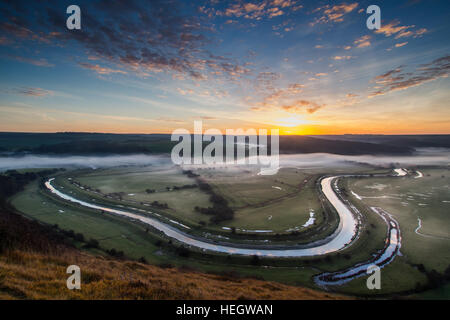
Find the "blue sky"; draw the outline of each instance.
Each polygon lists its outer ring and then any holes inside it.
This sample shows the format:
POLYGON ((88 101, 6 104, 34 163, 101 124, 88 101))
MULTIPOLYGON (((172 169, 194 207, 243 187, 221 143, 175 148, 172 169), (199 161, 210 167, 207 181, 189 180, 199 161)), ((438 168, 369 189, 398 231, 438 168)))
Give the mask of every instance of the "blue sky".
POLYGON ((450 95, 448 74, 450 67, 450 1, 317 1, 265 0, 258 1, 1 1, 0 6, 0 131, 54 132, 58 131, 137 132, 141 133, 170 132, 177 128, 191 129, 194 120, 203 120, 205 128, 278 128, 285 134, 399 133, 450 133, 450 95), (81 7, 81 30, 67 30, 66 25, 66 7, 75 3, 81 7), (381 7, 381 30, 369 30, 366 26, 366 8, 373 3, 381 7))

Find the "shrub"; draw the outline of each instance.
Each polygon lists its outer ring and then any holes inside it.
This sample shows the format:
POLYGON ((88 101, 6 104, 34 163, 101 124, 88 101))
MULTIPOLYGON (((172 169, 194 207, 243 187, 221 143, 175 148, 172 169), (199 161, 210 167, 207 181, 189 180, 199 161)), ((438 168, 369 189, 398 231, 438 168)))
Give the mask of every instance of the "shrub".
POLYGON ((190 251, 186 247, 182 246, 176 249, 177 254, 182 257, 186 258, 190 256, 190 251))
POLYGON ((76 233, 74 236, 74 238, 75 240, 80 242, 84 242, 84 235, 81 233, 76 233))
POLYGON ((250 262, 253 265, 258 265, 260 264, 260 260, 259 256, 255 255, 253 255, 250 262))
POLYGON ((96 239, 92 239, 92 237, 86 244, 84 247, 87 248, 99 248, 99 243, 96 239))
POLYGON ((141 259, 140 257, 138 261, 141 263, 147 264, 147 259, 146 261, 145 257, 142 256, 141 259))

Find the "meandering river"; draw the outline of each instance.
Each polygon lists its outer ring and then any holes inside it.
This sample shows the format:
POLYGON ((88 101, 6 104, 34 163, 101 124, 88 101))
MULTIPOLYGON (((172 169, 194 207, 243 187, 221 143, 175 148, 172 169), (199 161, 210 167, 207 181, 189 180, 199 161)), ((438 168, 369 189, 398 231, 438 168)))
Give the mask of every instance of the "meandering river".
POLYGON ((71 202, 77 203, 85 207, 99 210, 138 221, 151 226, 156 229, 162 232, 167 236, 187 245, 205 250, 231 254, 248 255, 254 255, 270 257, 301 257, 319 255, 339 251, 351 243, 357 231, 357 221, 348 207, 341 201, 332 188, 332 181, 338 176, 322 178, 321 184, 323 193, 339 214, 340 222, 339 226, 332 236, 331 234, 329 241, 316 241, 317 245, 305 248, 295 248, 269 249, 266 247, 260 249, 250 248, 246 248, 242 246, 235 247, 231 244, 216 244, 196 238, 172 226, 151 217, 147 217, 124 210, 115 209, 102 206, 77 199, 58 190, 52 185, 53 177, 44 184, 50 191, 61 198, 71 202))
MULTIPOLYGON (((192 236, 172 226, 153 218, 143 216, 132 212, 105 207, 80 200, 66 194, 56 189, 52 184, 53 177, 44 184, 50 191, 61 198, 89 208, 121 216, 147 224, 162 232, 167 236, 187 245, 198 248, 202 250, 241 255, 255 255, 269 257, 300 257, 321 255, 338 251, 343 249, 355 240, 358 229, 358 220, 350 210, 349 206, 358 211, 351 203, 345 204, 336 193, 332 185, 337 189, 337 176, 322 178, 321 183, 322 192, 338 213, 340 220, 339 226, 333 234, 325 239, 314 242, 308 247, 302 248, 295 248, 291 247, 272 249, 266 247, 258 249, 242 246, 236 247, 231 244, 215 244, 192 236)), ((388 226, 388 232, 385 247, 369 261, 360 263, 346 269, 330 273, 323 273, 314 277, 315 282, 320 286, 335 285, 340 285, 358 277, 365 275, 368 267, 375 265, 382 267, 390 263, 398 253, 401 246, 401 238, 398 222, 388 213, 380 208, 371 207, 372 211, 381 216, 388 226)), ((407 171, 403 169, 394 169, 395 174, 401 177, 407 175, 407 171)))

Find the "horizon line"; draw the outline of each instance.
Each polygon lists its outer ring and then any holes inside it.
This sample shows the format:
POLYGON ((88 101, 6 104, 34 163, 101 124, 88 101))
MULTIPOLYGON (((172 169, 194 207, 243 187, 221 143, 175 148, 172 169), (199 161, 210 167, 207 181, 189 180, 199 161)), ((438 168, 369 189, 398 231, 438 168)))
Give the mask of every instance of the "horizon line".
MULTIPOLYGON (((0 131, 0 134, 101 134, 124 135, 170 135, 173 133, 146 133, 130 132, 126 133, 110 132, 99 132, 77 131, 56 131, 52 132, 36 131, 0 131)), ((410 136, 433 135, 450 135, 450 133, 345 133, 343 134, 279 134, 279 136, 410 136)), ((224 136, 228 135, 225 132, 223 135, 224 136)), ((190 133, 191 135, 195 135, 194 133, 190 133)), ((204 135, 204 133, 201 134, 204 135)), ((267 135, 270 136, 270 134, 267 135)))

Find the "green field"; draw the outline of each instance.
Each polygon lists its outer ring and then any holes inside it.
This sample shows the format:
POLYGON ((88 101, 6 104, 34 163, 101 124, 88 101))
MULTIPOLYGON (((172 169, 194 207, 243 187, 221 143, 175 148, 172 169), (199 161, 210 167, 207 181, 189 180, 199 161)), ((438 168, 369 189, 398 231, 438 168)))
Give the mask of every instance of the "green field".
MULTIPOLYGON (((416 268, 416 264, 423 264, 427 270, 445 271, 450 262, 450 253, 448 204, 450 180, 447 169, 420 169, 424 174, 423 178, 416 179, 412 176, 402 177, 339 178, 339 187, 363 214, 363 222, 358 241, 345 250, 322 257, 315 257, 291 259, 261 259, 259 265, 252 265, 251 257, 231 256, 191 251, 189 257, 179 255, 175 246, 166 238, 147 230, 145 226, 128 220, 59 200, 40 187, 38 182, 31 183, 26 189, 11 199, 12 205, 27 216, 62 229, 84 234, 85 239, 98 239, 102 251, 113 249, 123 251, 127 257, 135 259, 143 257, 150 263, 186 266, 209 272, 225 272, 233 271, 243 275, 251 275, 287 283, 315 287, 311 276, 326 271, 337 271, 367 260, 384 245, 387 229, 385 222, 370 210, 369 206, 379 206, 393 214, 399 223, 403 238, 401 252, 394 262, 382 269, 382 291, 369 291, 365 285, 366 277, 356 279, 343 286, 330 289, 348 294, 363 295, 392 294, 398 292, 409 292, 427 283, 427 276, 416 268), (425 236, 415 233, 418 223, 417 216, 422 219, 422 231, 425 236)), ((316 224, 321 225, 322 210, 315 184, 316 178, 326 173, 319 169, 313 170, 286 168, 273 177, 258 176, 249 170, 234 172, 206 170, 196 170, 198 175, 237 208, 235 218, 220 225, 204 227, 219 232, 228 232, 221 229, 223 225, 252 229, 285 230, 290 227, 301 225, 307 218, 311 209, 315 210, 316 224)), ((64 172, 56 176, 55 184, 63 191, 78 198, 94 202, 137 209, 146 207, 141 202, 159 201, 169 203, 169 209, 157 210, 161 215, 194 225, 206 217, 192 209, 204 200, 203 205, 209 205, 209 196, 198 188, 176 190, 172 187, 195 184, 195 179, 189 178, 179 168, 135 167, 118 167, 109 169, 87 169, 64 172), (123 192, 123 200, 104 198, 105 194, 123 192), (70 183, 69 178, 91 188, 87 190, 70 183), (156 192, 149 194, 144 191, 152 187, 156 192)), ((328 174, 360 172, 387 172, 387 170, 356 166, 349 168, 327 168, 328 174)))
POLYGON ((133 205, 142 202, 149 203, 156 201, 168 204, 167 213, 187 224, 192 224, 196 225, 203 220, 207 220, 207 218, 194 210, 195 206, 206 207, 211 206, 208 195, 197 188, 199 187, 177 190, 172 189, 175 187, 181 187, 185 185, 192 185, 197 182, 183 174, 181 169, 172 167, 164 167, 160 168, 148 167, 139 168, 127 167, 129 168, 108 169, 91 171, 86 173, 77 174, 74 178, 82 184, 98 190, 104 194, 119 192, 124 193, 121 197, 124 203, 133 203, 133 205), (155 193, 146 193, 147 189, 155 190, 155 193))
MULTIPOLYGON (((407 291, 426 283, 426 275, 418 270, 417 265, 422 264, 427 271, 435 270, 442 274, 450 265, 450 203, 445 201, 450 198, 450 171, 446 169, 428 168, 417 169, 425 175, 421 178, 417 178, 413 175, 399 178, 393 177, 346 179, 344 185, 350 195, 351 201, 361 207, 366 207, 374 206, 381 207, 393 215, 400 225, 402 239, 401 256, 397 257, 395 261, 382 270, 382 289, 380 293, 388 293, 394 291, 407 291), (425 235, 418 234, 414 231, 418 228, 418 218, 422 219, 422 226, 419 231, 425 235), (357 196, 351 194, 352 190, 357 196)), ((365 277, 351 282, 342 289, 357 293, 365 281, 365 277)))
MULTIPOLYGON (((450 199, 450 171, 441 169, 419 169, 424 174, 424 178, 415 178, 410 176, 401 178, 390 178, 348 179, 348 188, 363 198, 362 201, 369 206, 378 206, 383 208, 393 215, 399 222, 403 240, 401 251, 410 262, 417 264, 422 263, 428 268, 442 272, 450 265, 450 202, 444 202, 450 199), (418 218, 422 219, 422 226, 419 231, 425 235, 417 234, 415 231, 418 226, 418 218)), ((361 201, 352 196, 352 202, 361 201)))
MULTIPOLYGON (((82 208, 76 205, 57 200, 38 187, 38 183, 34 182, 28 185, 24 191, 11 198, 11 204, 26 216, 46 224, 53 225, 57 224, 59 229, 66 230, 72 230, 76 233, 82 233, 86 240, 92 238, 98 240, 102 250, 114 249, 124 251, 126 256, 133 259, 145 258, 151 264, 168 264, 177 266, 194 268, 202 271, 219 273, 225 272, 269 279, 285 283, 300 283, 312 287, 311 276, 318 271, 307 267, 288 266, 283 267, 284 273, 277 272, 273 269, 259 266, 250 265, 250 257, 231 257, 216 255, 193 254, 188 258, 179 256, 172 246, 162 245, 157 242, 166 240, 151 233, 146 232, 145 227, 125 219, 116 217, 93 210, 82 208)), ((97 250, 96 254, 103 253, 97 250)), ((81 243, 75 243, 78 247, 81 243)))
MULTIPOLYGON (((322 208, 318 199, 315 181, 319 175, 291 169, 282 169, 276 176, 261 176, 252 171, 247 170, 233 171, 229 172, 225 170, 195 170, 201 179, 211 185, 215 192, 227 199, 231 208, 235 211, 234 219, 217 225, 209 224, 207 228, 216 231, 223 231, 222 227, 234 227, 247 230, 270 230, 276 233, 288 233, 295 228, 300 231, 307 228, 301 226, 310 219, 310 213, 314 211, 316 227, 322 222, 323 218, 322 208)), ((207 194, 197 187, 177 190, 173 188, 196 184, 195 179, 189 178, 183 174, 181 169, 172 167, 164 168, 145 167, 141 168, 126 167, 122 168, 95 170, 85 170, 64 175, 73 179, 80 183, 104 194, 115 193, 121 193, 121 203, 140 207, 140 202, 149 203, 156 201, 168 204, 168 209, 163 209, 164 213, 186 225, 198 226, 202 222, 208 222, 209 217, 196 211, 195 207, 208 207, 212 205, 207 194), (147 194, 147 188, 155 191, 147 194)), ((57 183, 79 194, 79 189, 58 178, 57 183)))
POLYGON ((125 251, 131 257, 137 259, 142 256, 146 257, 149 261, 153 261, 154 253, 158 248, 151 243, 153 238, 144 232, 145 228, 110 215, 103 214, 82 208, 73 206, 46 196, 38 187, 36 181, 27 186, 25 191, 12 198, 11 202, 15 208, 24 213, 29 217, 43 222, 50 225, 55 225, 64 230, 73 230, 84 235, 88 239, 93 238, 99 241, 101 246, 107 249, 113 249, 125 251))

